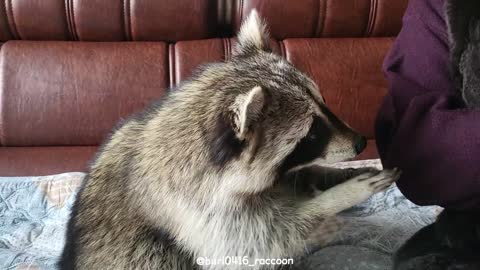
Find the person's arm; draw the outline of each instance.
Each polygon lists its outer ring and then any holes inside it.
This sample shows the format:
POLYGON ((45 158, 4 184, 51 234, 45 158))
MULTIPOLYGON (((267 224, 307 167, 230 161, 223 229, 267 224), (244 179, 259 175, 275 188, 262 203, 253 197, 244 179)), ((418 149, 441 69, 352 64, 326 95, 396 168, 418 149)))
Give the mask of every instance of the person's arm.
POLYGON ((460 96, 454 89, 449 70, 449 54, 447 28, 444 19, 442 1, 430 0, 411 0, 403 21, 402 29, 385 61, 384 67, 389 85, 389 92, 377 117, 376 126, 377 144, 382 161, 386 168, 398 167, 404 172, 397 184, 406 197, 420 205, 438 205, 455 208, 480 207, 480 110, 466 110, 460 96))

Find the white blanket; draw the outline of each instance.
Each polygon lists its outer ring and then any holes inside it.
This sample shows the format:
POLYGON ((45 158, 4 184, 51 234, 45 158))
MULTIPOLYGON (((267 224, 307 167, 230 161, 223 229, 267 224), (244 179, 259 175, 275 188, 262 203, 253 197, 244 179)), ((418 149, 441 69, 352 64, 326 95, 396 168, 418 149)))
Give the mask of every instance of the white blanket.
MULTIPOLYGON (((63 247, 66 224, 71 206, 84 175, 83 173, 66 173, 66 174, 38 177, 0 177, 0 269, 36 269, 56 269, 56 263, 63 247)), ((440 209, 436 207, 418 207, 403 197, 397 188, 393 187, 387 191, 375 195, 366 202, 346 211, 330 223, 332 233, 326 235, 327 246, 296 263, 299 269, 325 269, 360 270, 389 269, 391 255, 396 248, 421 227, 432 222, 440 209)), ((339 163, 336 167, 359 167, 370 166, 381 167, 378 160, 339 163)))

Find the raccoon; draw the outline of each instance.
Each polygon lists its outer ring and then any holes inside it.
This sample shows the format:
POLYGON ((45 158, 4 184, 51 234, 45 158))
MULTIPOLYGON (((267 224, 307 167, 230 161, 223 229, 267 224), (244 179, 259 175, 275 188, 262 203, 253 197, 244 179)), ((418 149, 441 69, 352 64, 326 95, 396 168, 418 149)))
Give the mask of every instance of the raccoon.
POLYGON ((230 60, 206 65, 189 80, 173 91, 159 104, 154 104, 143 112, 123 122, 103 145, 91 167, 74 205, 68 227, 66 244, 60 263, 60 269, 159 269, 163 270, 218 269, 275 269, 274 265, 253 264, 255 259, 276 258, 289 258, 302 255, 315 230, 323 220, 366 199, 373 194, 387 188, 399 177, 399 170, 337 170, 324 167, 329 163, 353 158, 365 148, 366 140, 339 119, 327 108, 316 84, 282 57, 271 52, 266 26, 256 11, 252 11, 241 27, 235 52, 230 60), (199 265, 196 260, 201 257, 211 260, 218 260, 230 256, 239 256, 247 259, 251 268, 242 263, 199 265), (302 193, 294 190, 292 182, 311 183, 302 193))

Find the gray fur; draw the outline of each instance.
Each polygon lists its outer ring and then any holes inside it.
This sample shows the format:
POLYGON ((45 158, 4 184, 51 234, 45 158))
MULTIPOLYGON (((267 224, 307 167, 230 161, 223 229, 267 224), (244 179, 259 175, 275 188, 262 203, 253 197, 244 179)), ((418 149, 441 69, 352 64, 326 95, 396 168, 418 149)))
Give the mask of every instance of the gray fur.
POLYGON ((452 77, 467 107, 472 108, 480 108, 480 79, 479 75, 480 65, 480 1, 476 0, 448 0, 445 7, 446 13, 446 20, 448 28, 452 77))
MULTIPOLYGON (((459 67, 462 78, 462 96, 466 104, 470 108, 480 108, 480 17, 479 19, 471 22, 470 29, 470 36, 472 39, 467 45, 465 50, 462 54, 460 61, 459 67)), ((479 6, 480 9, 480 3, 479 6)))
MULTIPOLYGON (((399 172, 395 170, 378 172, 347 173, 331 187, 312 196, 297 192, 282 179, 299 171, 308 163, 316 162, 327 163, 352 158, 357 154, 355 147, 359 136, 345 124, 334 117, 327 109, 314 82, 282 58, 269 52, 265 27, 255 13, 247 19, 240 33, 241 42, 232 61, 209 64, 165 99, 161 105, 154 105, 141 114, 126 121, 111 136, 101 149, 88 174, 88 178, 77 199, 68 228, 67 243, 61 262, 61 269, 246 269, 240 265, 226 266, 222 265, 199 267, 194 260, 200 256, 212 259, 227 256, 247 256, 252 260, 256 258, 288 258, 302 255, 320 226, 322 221, 386 188, 398 178, 399 172), (296 150, 299 146, 306 147, 308 155, 296 150), (308 149, 317 144, 321 149, 308 149)), ((247 269, 272 269, 274 266, 258 266, 247 269)), ((314 182, 318 180, 311 176, 305 180, 314 182)))

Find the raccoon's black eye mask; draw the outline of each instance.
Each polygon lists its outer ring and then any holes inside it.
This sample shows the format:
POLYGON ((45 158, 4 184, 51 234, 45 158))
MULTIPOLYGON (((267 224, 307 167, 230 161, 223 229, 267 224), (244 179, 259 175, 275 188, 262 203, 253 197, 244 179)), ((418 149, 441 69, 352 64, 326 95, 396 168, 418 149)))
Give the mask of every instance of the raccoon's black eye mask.
POLYGON ((312 124, 308 132, 305 137, 301 139, 294 149, 286 158, 280 168, 281 173, 284 173, 293 168, 300 165, 308 163, 324 155, 324 152, 332 136, 332 132, 321 117, 315 116, 313 120, 312 124))
MULTIPOLYGON (((285 159, 280 168, 280 173, 282 174, 297 166, 308 163, 318 158, 323 156, 326 148, 331 139, 333 133, 321 117, 314 116, 312 123, 308 132, 297 144, 294 149, 285 159)), ((223 167, 231 160, 239 157, 245 147, 246 143, 238 139, 230 121, 225 117, 219 117, 217 121, 215 130, 211 136, 210 143, 210 154, 212 162, 219 167, 223 167)))

